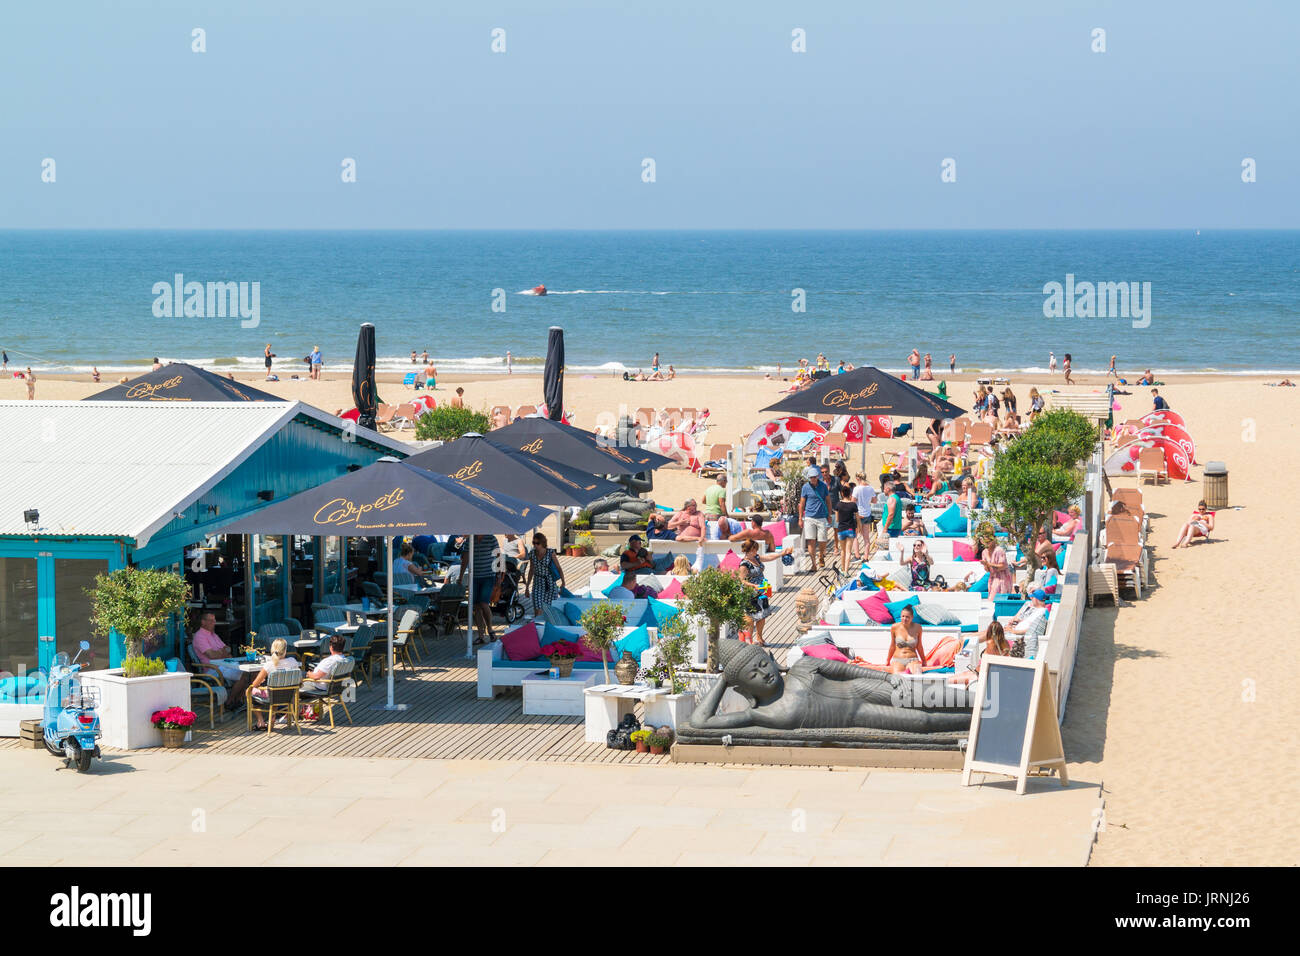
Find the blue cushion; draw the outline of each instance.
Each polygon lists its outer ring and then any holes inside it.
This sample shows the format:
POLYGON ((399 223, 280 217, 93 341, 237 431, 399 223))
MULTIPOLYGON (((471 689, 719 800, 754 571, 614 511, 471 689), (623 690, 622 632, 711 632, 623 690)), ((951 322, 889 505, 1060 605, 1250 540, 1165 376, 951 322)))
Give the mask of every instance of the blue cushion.
POLYGON ((579 642, 584 633, 582 627, 562 627, 546 622, 539 642, 543 647, 559 640, 565 640, 579 642))
POLYGON ((615 641, 615 657, 620 659, 624 652, 629 651, 639 663, 641 654, 650 648, 652 643, 648 630, 645 625, 641 625, 625 636, 615 641))
POLYGON ((574 602, 569 602, 564 605, 564 613, 571 625, 578 625, 584 609, 574 602))
POLYGON ((680 608, 656 598, 649 598, 648 603, 647 613, 653 617, 654 623, 650 626, 663 627, 680 613, 680 608))
POLYGON ((969 633, 978 632, 979 628, 979 624, 964 624, 960 626, 960 633, 969 633))
POLYGON ((675 560, 676 555, 670 551, 661 555, 653 557, 653 566, 652 570, 654 574, 659 575, 667 574, 671 568, 675 560))
POLYGON ((627 601, 632 600, 636 597, 632 592, 627 589, 620 586, 612 589, 606 593, 609 598, 614 601, 627 601))
POLYGON ((561 586, 558 590, 558 596, 562 598, 572 598, 577 597, 567 587, 561 586))
POLYGON ((968 588, 969 592, 983 594, 987 596, 988 590, 989 576, 987 572, 968 588))
POLYGON ((543 608, 542 615, 544 622, 554 625, 561 626, 569 626, 569 620, 563 611, 561 606, 553 605, 548 605, 543 608))
POLYGON ((966 532, 968 524, 967 518, 962 514, 958 504, 953 504, 935 519, 935 525, 938 530, 949 534, 966 532))
POLYGON ((895 622, 899 621, 900 613, 903 607, 914 606, 920 603, 920 599, 918 595, 914 594, 908 598, 892 602, 885 602, 885 607, 889 611, 895 622))
POLYGON ((611 592, 621 587, 624 579, 624 575, 621 571, 616 578, 606 588, 602 589, 602 593, 607 597, 611 597, 611 592))

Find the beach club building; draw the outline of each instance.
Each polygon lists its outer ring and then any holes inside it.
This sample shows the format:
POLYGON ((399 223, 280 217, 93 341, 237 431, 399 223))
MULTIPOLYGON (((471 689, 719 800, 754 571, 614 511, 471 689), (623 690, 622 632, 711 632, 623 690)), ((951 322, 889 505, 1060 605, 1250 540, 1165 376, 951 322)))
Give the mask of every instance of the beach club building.
MULTIPOLYGON (((223 636, 239 644, 250 627, 294 617, 315 595, 346 589, 350 574, 348 538, 271 535, 219 535, 218 527, 386 456, 406 457, 410 447, 299 402, 0 401, 0 434, 5 435, 5 459, 0 468, 0 708, 23 694, 15 676, 49 666, 56 652, 76 653, 80 640, 92 642, 86 670, 118 666, 124 654, 121 639, 91 635, 89 589, 98 575, 129 565, 184 572, 193 587, 192 614, 212 609, 223 636)), ((184 656, 175 628, 153 652, 159 657, 184 656)))

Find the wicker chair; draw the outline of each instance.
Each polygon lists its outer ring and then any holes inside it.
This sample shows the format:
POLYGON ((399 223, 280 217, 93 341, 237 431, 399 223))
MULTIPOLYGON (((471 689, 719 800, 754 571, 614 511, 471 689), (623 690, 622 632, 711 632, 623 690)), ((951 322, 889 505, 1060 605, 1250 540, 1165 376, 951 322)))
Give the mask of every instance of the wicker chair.
POLYGON ((191 707, 195 709, 206 706, 209 712, 210 728, 214 730, 219 707, 223 709, 228 696, 224 680, 218 667, 201 663, 195 654, 191 640, 185 636, 184 641, 190 665, 190 679, 191 707))
POLYGON ((299 667, 278 669, 268 672, 265 684, 268 699, 264 702, 257 700, 251 687, 246 690, 247 720, 248 729, 253 729, 254 714, 266 714, 268 735, 273 731, 277 714, 283 716, 292 723, 297 732, 301 735, 301 728, 299 723, 300 695, 303 673, 299 667))
POLYGON ((323 689, 313 687, 300 690, 300 699, 306 703, 320 704, 328 714, 331 728, 335 727, 333 712, 335 707, 342 707, 351 725, 352 721, 346 698, 349 694, 349 688, 355 686, 352 675, 355 664, 355 658, 349 662, 353 665, 345 669, 327 681, 315 682, 324 684, 323 689))

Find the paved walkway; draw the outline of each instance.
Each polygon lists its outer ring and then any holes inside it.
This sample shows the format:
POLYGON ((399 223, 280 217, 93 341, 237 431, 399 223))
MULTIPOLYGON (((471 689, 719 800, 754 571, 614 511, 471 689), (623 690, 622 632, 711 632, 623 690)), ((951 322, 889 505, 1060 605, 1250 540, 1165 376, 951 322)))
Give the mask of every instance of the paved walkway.
POLYGON ((0 751, 0 864, 309 865, 346 863, 361 865, 808 865, 1084 865, 1099 797, 1096 781, 1081 781, 1064 790, 1053 779, 1032 780, 1027 795, 1015 796, 1010 780, 990 777, 984 785, 962 788, 956 773, 622 764, 568 764, 501 761, 232 755, 219 753, 157 752, 109 755, 92 774, 79 775, 43 751, 0 751))

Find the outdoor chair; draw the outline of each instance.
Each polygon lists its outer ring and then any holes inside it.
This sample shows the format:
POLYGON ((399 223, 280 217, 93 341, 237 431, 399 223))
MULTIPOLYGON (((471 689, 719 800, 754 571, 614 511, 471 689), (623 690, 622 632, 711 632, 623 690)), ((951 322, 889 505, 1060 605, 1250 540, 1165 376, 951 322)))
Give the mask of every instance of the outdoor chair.
MULTIPOLYGON (((343 593, 328 593, 323 595, 319 603, 328 606, 342 606, 348 603, 343 593)), ((312 604, 313 609, 319 605, 312 604)))
POLYGON ((496 405, 491 408, 489 412, 489 421, 495 421, 499 413, 504 416, 507 423, 511 421, 511 408, 507 405, 496 405))
POLYGON ((257 700, 251 687, 246 690, 247 723, 248 729, 253 729, 255 715, 266 714, 268 735, 274 730, 277 715, 285 717, 301 735, 299 720, 300 703, 299 696, 304 672, 299 668, 285 668, 268 672, 264 686, 267 691, 267 701, 257 700))
POLYGON ((348 688, 354 685, 352 673, 355 666, 355 658, 351 662, 353 666, 326 681, 312 682, 314 684, 322 684, 323 687, 305 687, 300 690, 299 697, 305 703, 321 705, 329 717, 331 729, 335 727, 333 713, 334 707, 342 707, 349 723, 353 723, 347 703, 346 697, 350 696, 348 688))
MULTIPOLYGON (((410 656, 419 627, 420 612, 414 609, 405 611, 394 633, 394 663, 403 663, 410 669, 415 669, 410 656)), ((421 658, 417 649, 416 658, 421 658)))
POLYGON ((277 637, 289 640, 298 636, 291 635, 288 626, 280 622, 269 622, 249 632, 250 644, 268 652, 272 643, 277 637))
POLYGON ((533 405, 521 405, 515 410, 515 418, 523 418, 537 414, 537 408, 533 405))
POLYGON ((643 407, 636 410, 634 418, 636 423, 646 430, 654 424, 656 415, 654 408, 647 408, 643 407))
POLYGON ((1168 481, 1168 474, 1164 452, 1161 448, 1146 448, 1139 451, 1138 464, 1138 472, 1139 480, 1143 482, 1150 480, 1157 484, 1162 480, 1168 481))
POLYGON ((847 435, 843 432, 827 432, 823 438, 823 446, 832 454, 838 453, 841 458, 847 456, 847 435))
POLYGON ((369 686, 370 678, 367 665, 371 646, 377 636, 375 631, 370 625, 361 625, 352 635, 349 652, 354 661, 352 676, 364 680, 369 686))
POLYGON ((190 665, 190 681, 191 707, 197 710, 201 706, 207 707, 209 715, 210 729, 214 729, 218 707, 224 707, 228 694, 219 668, 214 665, 205 665, 200 662, 195 654, 192 643, 188 635, 182 635, 190 665))
POLYGON ((289 633, 288 638, 291 644, 293 640, 298 639, 304 629, 300 622, 293 618, 286 618, 280 622, 288 629, 289 633))
POLYGON ((381 403, 377 406, 376 421, 376 429, 381 431, 388 430, 392 430, 396 427, 393 422, 394 417, 397 409, 393 406, 381 403))
POLYGON ((341 608, 328 605, 313 605, 313 618, 314 626, 319 627, 323 625, 338 625, 346 622, 346 614, 341 608))

